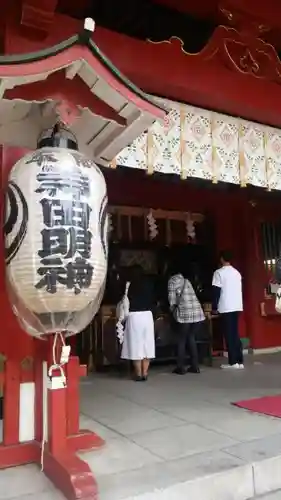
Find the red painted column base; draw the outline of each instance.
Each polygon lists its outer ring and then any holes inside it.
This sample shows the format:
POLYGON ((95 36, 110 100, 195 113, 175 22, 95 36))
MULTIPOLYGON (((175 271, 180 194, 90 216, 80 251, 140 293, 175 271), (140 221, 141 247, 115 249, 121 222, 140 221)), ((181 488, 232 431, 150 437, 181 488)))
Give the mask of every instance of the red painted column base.
MULTIPOLYGON (((46 444, 44 456, 44 472, 54 485, 63 493, 67 500, 98 500, 98 490, 97 483, 87 463, 77 456, 75 452, 101 448, 105 443, 99 436, 92 432, 87 430, 83 431, 76 435, 68 437, 66 451, 57 456, 51 455, 46 444)), ((40 464, 41 450, 41 443, 35 441, 11 446, 0 445, 0 469, 32 463, 36 463, 40 464)))
POLYGON ((46 450, 44 454, 44 472, 51 481, 64 495, 69 500, 74 500, 78 499, 89 500, 98 500, 98 489, 96 481, 89 467, 89 465, 73 453, 64 453, 59 456, 54 456, 46 450))

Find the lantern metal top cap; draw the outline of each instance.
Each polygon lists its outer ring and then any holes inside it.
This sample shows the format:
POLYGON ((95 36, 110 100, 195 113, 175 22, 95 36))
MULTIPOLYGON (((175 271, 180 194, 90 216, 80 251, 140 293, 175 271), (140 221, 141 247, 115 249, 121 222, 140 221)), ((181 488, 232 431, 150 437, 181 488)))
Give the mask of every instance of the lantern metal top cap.
POLYGON ((53 128, 43 131, 39 137, 37 141, 37 148, 39 149, 45 147, 58 147, 75 150, 78 150, 78 143, 76 138, 74 134, 69 130, 59 123, 56 123, 53 128))

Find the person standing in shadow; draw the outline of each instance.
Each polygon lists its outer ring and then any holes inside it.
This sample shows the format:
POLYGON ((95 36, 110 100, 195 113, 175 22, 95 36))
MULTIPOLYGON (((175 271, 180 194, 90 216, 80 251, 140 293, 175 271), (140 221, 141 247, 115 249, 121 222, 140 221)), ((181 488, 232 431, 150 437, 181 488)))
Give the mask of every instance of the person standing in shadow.
POLYGON ((205 320, 205 316, 201 305, 195 293, 193 286, 188 278, 189 274, 187 269, 182 268, 173 274, 169 280, 168 285, 168 299, 177 338, 177 366, 172 373, 183 375, 187 372, 190 373, 200 373, 199 365, 198 352, 196 342, 196 336, 197 332, 202 326, 205 320), (186 346, 188 346, 190 357, 190 365, 188 369, 185 368, 186 346))

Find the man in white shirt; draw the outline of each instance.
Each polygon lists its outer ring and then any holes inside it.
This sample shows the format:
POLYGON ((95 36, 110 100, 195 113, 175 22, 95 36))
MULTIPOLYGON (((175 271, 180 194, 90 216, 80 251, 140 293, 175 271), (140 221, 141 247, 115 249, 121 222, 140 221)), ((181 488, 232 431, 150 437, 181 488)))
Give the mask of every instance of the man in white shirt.
POLYGON ((213 302, 212 307, 213 311, 221 314, 224 333, 228 354, 228 365, 222 365, 221 368, 240 369, 244 369, 243 358, 243 349, 239 334, 238 321, 239 323, 239 313, 243 310, 242 287, 242 277, 238 270, 231 265, 231 252, 225 251, 220 254, 220 259, 222 266, 214 273, 212 282, 213 294, 213 302))

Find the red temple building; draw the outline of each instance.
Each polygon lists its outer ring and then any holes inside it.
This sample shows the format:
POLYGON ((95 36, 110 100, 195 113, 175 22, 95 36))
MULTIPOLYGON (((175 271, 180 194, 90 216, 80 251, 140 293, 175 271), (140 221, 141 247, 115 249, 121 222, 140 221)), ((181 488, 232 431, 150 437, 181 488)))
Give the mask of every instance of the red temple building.
MULTIPOLYGON (((101 311, 89 329, 72 342, 81 362, 97 369, 118 363, 114 311, 114 271, 117 265, 124 270, 132 262, 146 263, 148 272, 156 275, 163 273, 170 251, 187 247, 186 258, 192 258, 199 269, 199 277, 207 289, 219 250, 228 248, 233 251, 235 263, 243 275, 245 310, 241 319, 241 336, 249 352, 280 350, 281 319, 275 311, 275 261, 280 256, 281 234, 280 203, 281 177, 281 6, 279 1, 205 0, 190 2, 183 0, 102 0, 18 0, 5 4, 0 23, 0 153, 1 175, 0 219, 3 223, 4 192, 9 170, 27 151, 34 149, 41 132, 51 126, 56 116, 60 117, 77 138, 80 149, 102 167, 107 182, 111 219, 109 281, 101 311), (158 232, 152 242, 147 221, 149 213, 155 218, 158 232)), ((40 460, 37 444, 42 441, 43 382, 40 363, 48 361, 46 353, 39 356, 40 344, 21 330, 12 311, 5 288, 4 243, 0 239, 1 382, 4 404, 3 443, 0 447, 0 468, 40 460), (27 415, 22 409, 24 405, 35 406, 27 415)), ((78 378, 82 372, 76 357, 69 362, 67 391, 63 400, 53 400, 49 408, 49 459, 46 454, 46 473, 69 498, 90 498, 87 491, 94 495, 94 480, 83 462, 74 455, 78 449, 103 444, 97 436, 79 433, 78 378), (57 403, 68 415, 63 432, 55 424, 57 403), (73 454, 66 465, 66 449, 73 454)), ((165 328, 164 312, 157 322, 159 332, 165 328)), ((218 335, 213 351, 223 350, 218 335)), ((206 290, 206 309, 209 298, 206 290)))

